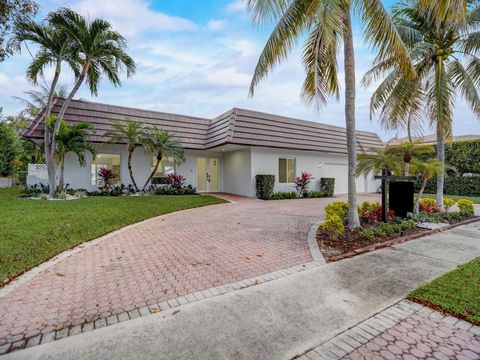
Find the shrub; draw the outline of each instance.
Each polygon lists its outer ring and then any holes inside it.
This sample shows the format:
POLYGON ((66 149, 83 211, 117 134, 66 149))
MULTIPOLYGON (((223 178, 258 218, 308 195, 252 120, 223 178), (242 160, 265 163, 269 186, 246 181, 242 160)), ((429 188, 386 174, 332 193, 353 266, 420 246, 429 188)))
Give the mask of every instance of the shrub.
POLYGON ((448 211, 456 202, 456 201, 450 198, 445 197, 443 201, 444 206, 446 211, 448 211))
POLYGON ((449 222, 449 223, 459 221, 462 219, 462 214, 461 216, 460 212, 451 212, 443 214, 443 217, 444 221, 449 222))
POLYGON ((345 226, 342 220, 338 215, 334 214, 330 216, 329 216, 325 222, 321 225, 321 230, 323 230, 327 235, 330 239, 336 239, 343 234, 345 230, 345 226))
POLYGON ((457 205, 459 209, 459 213, 463 216, 468 217, 470 217, 474 215, 474 207, 473 202, 467 199, 460 199, 459 201, 458 199, 457 205))
POLYGON ((173 173, 171 173, 167 175, 167 184, 171 186, 172 188, 177 189, 182 189, 184 185, 184 183, 186 179, 185 177, 179 174, 173 173))
POLYGON ((421 199, 420 200, 420 211, 429 214, 439 213, 440 212, 440 208, 438 204, 436 203, 435 199, 427 198, 423 198, 421 199))
POLYGON ((414 220, 410 219, 407 220, 399 224, 402 231, 412 230, 416 228, 417 226, 416 222, 414 220))
MULTIPOLYGON (((480 196, 480 176, 470 176, 454 175, 450 175, 445 178, 444 189, 444 194, 448 195, 465 196, 480 196)), ((425 193, 436 193, 436 177, 434 177, 428 181, 425 189, 425 193)), ((416 188, 417 193, 420 187, 420 183, 417 181, 416 188)))
POLYGON ((114 185, 114 182, 115 176, 111 170, 105 167, 101 167, 98 171, 99 190, 102 192, 109 192, 114 185))
POLYGON ((192 187, 191 185, 185 186, 179 189, 178 188, 174 188, 168 185, 167 186, 163 185, 151 185, 147 188, 146 192, 151 195, 197 195, 196 188, 192 187))
POLYGON ((304 196, 305 192, 308 191, 309 187, 308 186, 311 180, 313 179, 313 175, 305 171, 303 171, 300 176, 296 176, 294 181, 296 190, 299 195, 300 196, 304 196))
POLYGON ((334 193, 335 178, 321 178, 320 181, 320 190, 324 193, 326 197, 333 197, 334 193))
POLYGON ((87 197, 87 192, 82 190, 78 190, 74 191, 72 195, 77 198, 83 198, 87 197))
POLYGON ((67 199, 67 194, 68 196, 67 192, 63 191, 60 191, 56 193, 55 196, 56 199, 65 200, 67 199))
POLYGON ((27 186, 22 188, 21 193, 22 197, 33 197, 37 196, 41 194, 49 194, 49 187, 50 186, 39 183, 41 184, 35 184, 31 186, 27 186))
MULTIPOLYGON (((382 221, 382 204, 374 202, 376 203, 363 202, 359 208, 359 215, 360 219, 363 224, 372 224, 377 223, 382 221)), ((389 222, 395 222, 396 220, 395 215, 393 210, 387 210, 387 217, 389 222)))
POLYGON ((327 217, 328 218, 335 215, 340 217, 342 219, 346 218, 348 215, 348 202, 340 202, 336 201, 338 202, 333 202, 329 204, 325 207, 325 213, 327 217))
POLYGON ((321 191, 305 191, 303 195, 304 198, 318 198, 325 197, 325 193, 321 191))
POLYGON ((297 192, 288 192, 276 191, 278 192, 273 192, 270 198, 270 200, 275 200, 290 199, 294 199, 298 198, 298 196, 297 192))
POLYGON ((49 198, 49 194, 43 193, 42 192, 39 196, 40 199, 43 200, 48 200, 49 198))
POLYGON ((256 175, 255 180, 256 178, 256 194, 257 198, 264 200, 269 200, 272 196, 275 183, 275 175, 256 175))
POLYGON ((438 213, 429 213, 422 211, 417 214, 413 214, 409 217, 417 223, 420 222, 424 222, 439 223, 443 221, 442 214, 438 213))
POLYGON ((361 236, 368 240, 372 240, 377 237, 377 234, 375 230, 376 229, 370 228, 366 229, 365 229, 360 232, 361 236))

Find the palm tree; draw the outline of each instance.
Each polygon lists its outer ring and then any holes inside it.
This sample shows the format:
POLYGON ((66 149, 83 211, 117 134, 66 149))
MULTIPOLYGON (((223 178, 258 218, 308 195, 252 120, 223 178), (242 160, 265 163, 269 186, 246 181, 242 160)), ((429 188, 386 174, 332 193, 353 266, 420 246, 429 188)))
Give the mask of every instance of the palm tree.
POLYGON ((44 117, 44 140, 45 158, 48 171, 48 178, 50 189, 50 195, 53 195, 55 188, 55 164, 51 141, 52 137, 51 130, 48 124, 50 118, 53 100, 62 68, 62 64, 66 62, 77 77, 79 72, 77 66, 73 60, 72 44, 68 36, 62 29, 56 28, 48 24, 37 24, 32 21, 26 21, 17 23, 15 30, 15 38, 17 42, 29 42, 33 43, 39 47, 37 52, 27 70, 27 78, 33 85, 37 85, 39 78, 43 79, 44 71, 52 65, 55 69, 46 103, 44 117))
MULTIPOLYGON (((32 90, 24 91, 25 97, 14 96, 13 98, 23 103, 25 107, 25 109, 21 111, 20 115, 30 120, 32 120, 38 116, 47 106, 48 100, 50 93, 50 89, 45 85, 41 85, 39 90, 32 90)), ((67 89, 65 85, 60 85, 54 90, 53 98, 65 98, 67 95, 67 89)))
POLYGON ((404 164, 402 158, 398 154, 388 151, 388 148, 371 148, 368 152, 364 153, 358 155, 358 161, 356 169, 357 173, 357 176, 361 174, 378 174, 384 169, 391 171, 395 174, 400 174, 403 170, 404 164))
POLYGON ((176 163, 180 163, 185 161, 184 150, 181 144, 172 133, 155 127, 146 128, 145 137, 143 141, 145 148, 147 152, 156 156, 157 161, 150 175, 141 190, 144 191, 157 170, 162 159, 169 159, 176 163))
MULTIPOLYGON (((25 34, 20 33, 18 37, 19 41, 30 41, 40 45, 37 55, 38 59, 33 62, 29 69, 35 79, 41 74, 46 67, 52 64, 57 65, 54 79, 50 91, 46 115, 47 120, 49 116, 54 92, 60 71, 60 65, 62 61, 67 61, 75 73, 75 84, 63 103, 58 115, 58 120, 45 142, 46 146, 46 154, 52 164, 55 157, 56 144, 60 126, 70 102, 76 94, 82 84, 86 81, 92 95, 97 95, 100 81, 105 77, 116 86, 122 85, 118 73, 125 68, 128 77, 134 74, 136 67, 132 58, 125 52, 126 44, 125 38, 117 32, 112 30, 110 22, 100 19, 88 21, 81 15, 67 8, 62 8, 47 15, 47 25, 38 25, 32 22, 25 24, 25 34), (66 55, 57 60, 58 49, 50 50, 49 44, 45 45, 37 39, 37 28, 44 30, 48 34, 58 34, 59 42, 64 45, 66 55)), ((55 193, 55 167, 50 164, 48 168, 50 189, 50 196, 55 193)))
POLYGON ((443 164, 436 159, 430 159, 426 161, 423 161, 416 159, 412 162, 417 173, 419 173, 422 180, 421 186, 419 191, 416 197, 414 208, 414 213, 419 213, 419 204, 427 183, 432 177, 438 174, 443 171, 443 164))
MULTIPOLYGON (((384 75, 384 79, 372 96, 371 113, 380 112, 380 118, 384 123, 395 124, 407 124, 410 117, 425 117, 431 125, 436 127, 437 147, 437 160, 445 164, 445 141, 451 134, 453 111, 458 92, 476 115, 480 117, 480 98, 476 87, 480 79, 480 45, 478 27, 480 23, 479 13, 480 7, 476 1, 466 1, 467 14, 465 21, 447 21, 439 22, 437 14, 419 7, 418 3, 410 0, 401 2, 393 13, 393 20, 399 33, 409 50, 417 75, 415 79, 408 78, 401 72, 396 69, 396 59, 392 58, 378 59, 373 67, 366 75, 363 81, 366 85, 384 75)), ((443 211, 443 194, 445 170, 443 165, 443 170, 438 172, 436 201, 443 211)))
POLYGON ((145 124, 131 120, 127 118, 123 121, 114 121, 112 124, 112 129, 104 133, 104 137, 110 138, 110 143, 126 143, 128 154, 128 168, 131 181, 136 191, 140 191, 134 179, 132 168, 132 154, 137 147, 144 143, 144 139, 146 138, 145 131, 145 124))
MULTIPOLYGON (((254 94, 254 89, 273 67, 286 58, 303 34, 308 33, 303 50, 303 62, 306 69, 306 78, 303 86, 302 97, 308 105, 315 102, 318 106, 325 104, 330 97, 339 98, 340 86, 337 74, 337 55, 342 43, 344 51, 345 89, 345 113, 348 160, 348 197, 349 207, 348 226, 352 229, 360 227, 357 205, 355 177, 356 166, 355 97, 355 66, 351 14, 351 2, 347 0, 328 0, 322 1, 300 0, 247 0, 247 6, 252 12, 254 21, 260 23, 278 21, 266 44, 255 69, 250 89, 250 96, 254 94)), ((401 69, 410 76, 414 76, 408 52, 380 0, 359 0, 354 4, 365 26, 365 37, 374 47, 379 49, 379 59, 394 57, 398 59, 401 69)))
POLYGON ((71 152, 75 153, 78 159, 80 166, 85 166, 86 163, 85 154, 90 153, 94 159, 96 155, 96 150, 92 143, 87 140, 88 132, 95 130, 92 124, 88 122, 83 122, 77 123, 69 127, 65 121, 63 121, 59 129, 57 140, 56 161, 60 166, 60 174, 59 187, 60 191, 64 191, 64 177, 65 157, 67 153, 71 152))
POLYGON ((410 175, 410 165, 415 156, 417 156, 423 153, 431 152, 435 149, 430 145, 422 144, 417 141, 406 141, 399 144, 388 145, 386 149, 388 153, 394 154, 402 157, 405 166, 404 173, 405 177, 410 175))

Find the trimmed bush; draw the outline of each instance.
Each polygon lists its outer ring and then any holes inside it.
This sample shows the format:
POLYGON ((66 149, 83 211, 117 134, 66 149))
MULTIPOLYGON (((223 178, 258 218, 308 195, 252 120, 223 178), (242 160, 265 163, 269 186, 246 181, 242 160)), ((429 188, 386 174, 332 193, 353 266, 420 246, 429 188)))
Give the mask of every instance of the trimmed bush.
MULTIPOLYGON (((480 176, 472 176, 450 175, 445 178, 444 189, 444 195, 469 196, 480 196, 480 176)), ((424 193, 428 193, 432 194, 436 193, 436 177, 434 177, 427 182, 424 193)), ((420 182, 417 182, 415 191, 418 192, 421 186, 420 182)))
POLYGON ((334 194, 335 178, 321 178, 320 181, 320 190, 324 193, 326 197, 333 197, 334 194))
POLYGON ((255 180, 256 178, 256 194, 257 198, 264 200, 268 200, 272 197, 275 183, 275 175, 267 175, 261 174, 263 175, 256 175, 255 180))
POLYGON ((325 197, 325 193, 321 191, 305 191, 303 195, 304 198, 318 198, 325 197))
POLYGON ((327 233, 329 238, 332 239, 336 239, 340 236, 342 235, 345 230, 345 226, 342 220, 338 215, 334 214, 330 216, 329 216, 325 222, 321 225, 321 230, 322 230, 327 233))
POLYGON ((294 199, 298 198, 298 193, 294 191, 293 192, 289 192, 277 191, 278 192, 273 192, 269 200, 275 200, 290 199, 294 199))
POLYGON ((338 202, 333 202, 329 204, 325 207, 325 213, 327 217, 328 218, 332 216, 338 216, 342 219, 347 217, 348 215, 348 202, 340 202, 336 201, 338 202))
POLYGON ((456 202, 455 200, 450 198, 444 197, 443 203, 444 203, 445 210, 448 211, 456 202))
POLYGON ((459 201, 458 199, 457 205, 459 209, 459 213, 463 216, 468 217, 470 217, 474 215, 474 206, 472 201, 465 199, 460 199, 459 201))

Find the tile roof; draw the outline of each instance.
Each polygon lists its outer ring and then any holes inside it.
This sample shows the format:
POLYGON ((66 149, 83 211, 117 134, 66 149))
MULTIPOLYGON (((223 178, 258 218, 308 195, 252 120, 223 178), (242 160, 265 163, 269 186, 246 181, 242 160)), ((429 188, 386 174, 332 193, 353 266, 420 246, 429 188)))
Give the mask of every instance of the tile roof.
MULTIPOLYGON (((412 137, 412 141, 417 141, 423 144, 432 145, 436 144, 436 137, 435 133, 430 135, 423 136, 417 137, 412 137)), ((469 141, 480 140, 480 135, 459 135, 457 136, 452 136, 450 140, 448 140, 454 142, 463 141, 469 141)), ((402 138, 394 138, 388 141, 388 144, 394 145, 399 144, 399 143, 408 141, 408 137, 404 137, 402 138)))
MULTIPOLYGON (((95 134, 90 135, 90 140, 94 142, 104 142, 108 140, 103 136, 106 131, 111 129, 111 120, 123 120, 127 118, 150 125, 154 125, 174 133, 186 149, 209 149, 228 144, 280 148, 346 154, 346 133, 345 128, 254 111, 235 108, 211 120, 203 118, 145 110, 78 100, 72 100, 65 115, 65 120, 70 124, 82 121, 88 121, 94 124, 96 130, 95 134)), ((357 131, 357 149, 362 152, 374 147, 384 147, 383 143, 377 134, 371 132, 357 131)), ((43 128, 41 114, 25 132, 24 137, 32 139, 43 139, 43 128)), ((56 99, 52 112, 57 114, 64 100, 56 99)))

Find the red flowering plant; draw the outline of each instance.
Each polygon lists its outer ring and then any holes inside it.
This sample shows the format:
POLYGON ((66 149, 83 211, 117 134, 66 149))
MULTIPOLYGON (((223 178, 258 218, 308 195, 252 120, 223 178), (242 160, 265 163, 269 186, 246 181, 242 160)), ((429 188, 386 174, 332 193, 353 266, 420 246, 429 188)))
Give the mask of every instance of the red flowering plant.
POLYGON ((100 191, 104 192, 108 192, 114 185, 115 176, 111 170, 105 167, 101 167, 98 171, 98 183, 100 191))
MULTIPOLYGON (((382 205, 379 203, 372 203, 364 202, 359 208, 359 216, 362 224, 374 224, 382 222, 382 205)), ((387 216, 388 222, 395 222, 396 220, 395 215, 393 210, 387 210, 387 216)))
POLYGON ((167 182, 170 187, 176 190, 180 190, 183 188, 185 180, 186 180, 184 176, 175 173, 171 173, 167 175, 167 182))
POLYGON ((314 178, 313 175, 305 171, 301 173, 301 175, 296 177, 294 181, 296 190, 299 196, 304 196, 305 192, 307 192, 309 188, 308 186, 311 180, 314 178))
POLYGON ((440 207, 436 202, 434 199, 426 198, 422 198, 420 201, 419 208, 421 212, 425 212, 429 215, 440 212, 440 207))

